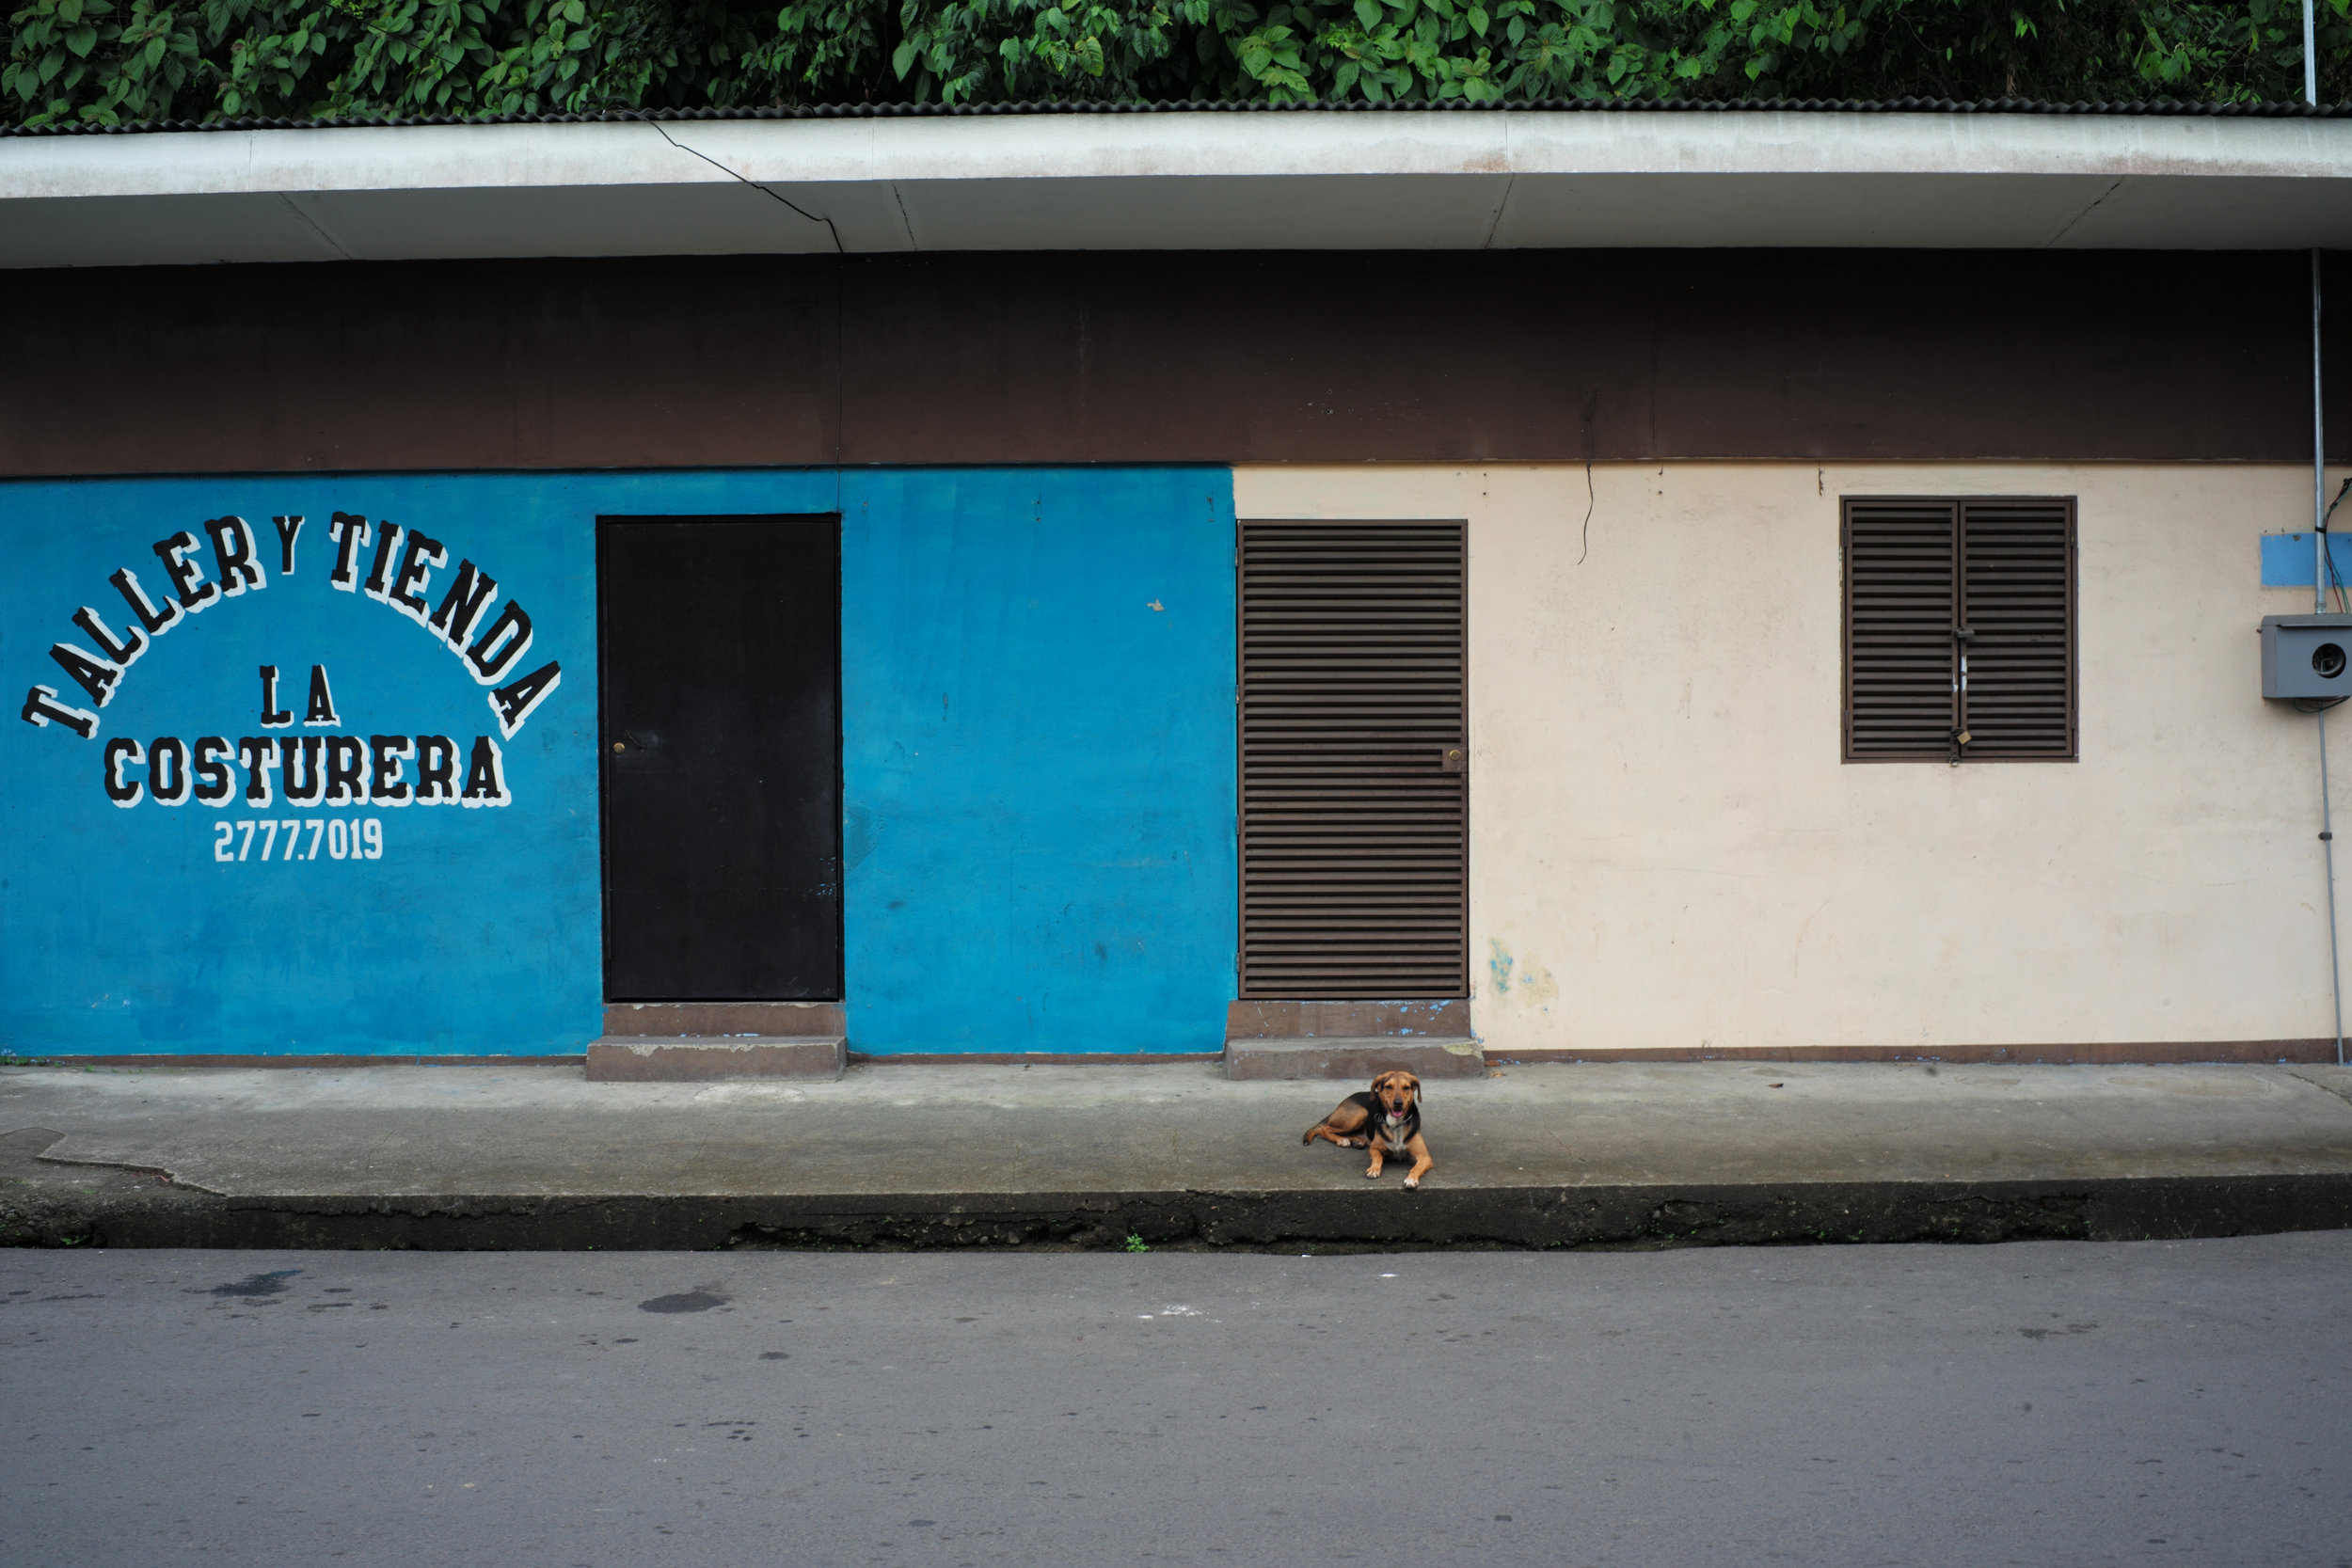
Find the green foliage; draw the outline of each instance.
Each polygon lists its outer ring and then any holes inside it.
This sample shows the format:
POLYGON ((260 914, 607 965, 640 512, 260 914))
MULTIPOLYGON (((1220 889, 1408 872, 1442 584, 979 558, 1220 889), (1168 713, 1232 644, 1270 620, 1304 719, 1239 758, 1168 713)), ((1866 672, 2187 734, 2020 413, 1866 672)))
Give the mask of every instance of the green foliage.
POLYGON ((20 122, 111 124, 153 119, 540 112, 723 103, 742 79, 740 56, 761 40, 751 24, 755 12, 709 0, 623 0, 591 9, 586 0, 198 0, 192 4, 110 0, 33 0, 13 15, 9 56, 0 71, 0 112, 20 122))
MULTIPOLYGON (((2279 101, 2301 97, 2302 48, 2298 0, 28 0, 13 12, 0 83, 0 120, 35 124, 374 115, 455 115, 774 104, 1197 100, 1443 102, 1756 97, 2279 101)), ((2323 99, 2352 99, 2352 0, 2319 0, 2323 99)))

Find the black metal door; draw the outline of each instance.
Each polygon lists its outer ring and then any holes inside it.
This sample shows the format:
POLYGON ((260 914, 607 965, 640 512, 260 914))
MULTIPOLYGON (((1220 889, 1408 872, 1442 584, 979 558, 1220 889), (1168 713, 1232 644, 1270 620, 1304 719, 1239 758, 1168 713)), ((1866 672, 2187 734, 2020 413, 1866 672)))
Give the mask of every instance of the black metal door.
POLYGON ((841 997, 838 517, 825 515, 598 518, 606 986, 609 1000, 833 1000, 841 997))

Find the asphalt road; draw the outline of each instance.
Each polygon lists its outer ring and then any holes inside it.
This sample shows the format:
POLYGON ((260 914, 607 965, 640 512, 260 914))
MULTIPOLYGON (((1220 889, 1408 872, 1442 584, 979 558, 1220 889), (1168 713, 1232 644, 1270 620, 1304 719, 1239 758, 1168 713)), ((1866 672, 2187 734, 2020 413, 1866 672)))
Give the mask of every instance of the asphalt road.
POLYGON ((675 1564, 2352 1564, 2352 1233, 2167 1243, 1817 1248, 1556 1255, 329 1254, 8 1252, 0 1267, 0 1562, 55 1567, 201 1562, 617 1568, 675 1564))

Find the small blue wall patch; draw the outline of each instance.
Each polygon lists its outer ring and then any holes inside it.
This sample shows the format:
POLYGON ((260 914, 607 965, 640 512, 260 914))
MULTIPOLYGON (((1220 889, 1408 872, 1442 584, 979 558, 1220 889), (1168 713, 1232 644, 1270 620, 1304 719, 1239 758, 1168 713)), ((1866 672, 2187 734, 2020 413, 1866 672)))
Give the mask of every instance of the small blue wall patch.
MULTIPOLYGON (((2260 535, 2260 584, 2265 588, 2313 587, 2318 557, 2312 533, 2306 531, 2260 535)), ((2352 591, 2352 534, 2331 531, 2328 536, 2328 556, 2335 575, 2329 585, 2331 592, 2339 582, 2352 591)))

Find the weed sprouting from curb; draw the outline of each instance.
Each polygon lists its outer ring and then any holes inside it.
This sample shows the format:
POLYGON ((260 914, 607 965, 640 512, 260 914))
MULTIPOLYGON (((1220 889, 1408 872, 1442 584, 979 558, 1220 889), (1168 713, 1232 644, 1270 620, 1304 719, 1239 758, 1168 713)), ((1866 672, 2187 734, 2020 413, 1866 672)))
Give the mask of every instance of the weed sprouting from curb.
POLYGON ((1144 1253, 1152 1250, 1150 1244, 1143 1240, 1139 1234, 1130 1232, 1125 1240, 1124 1250, 1129 1253, 1144 1253))

